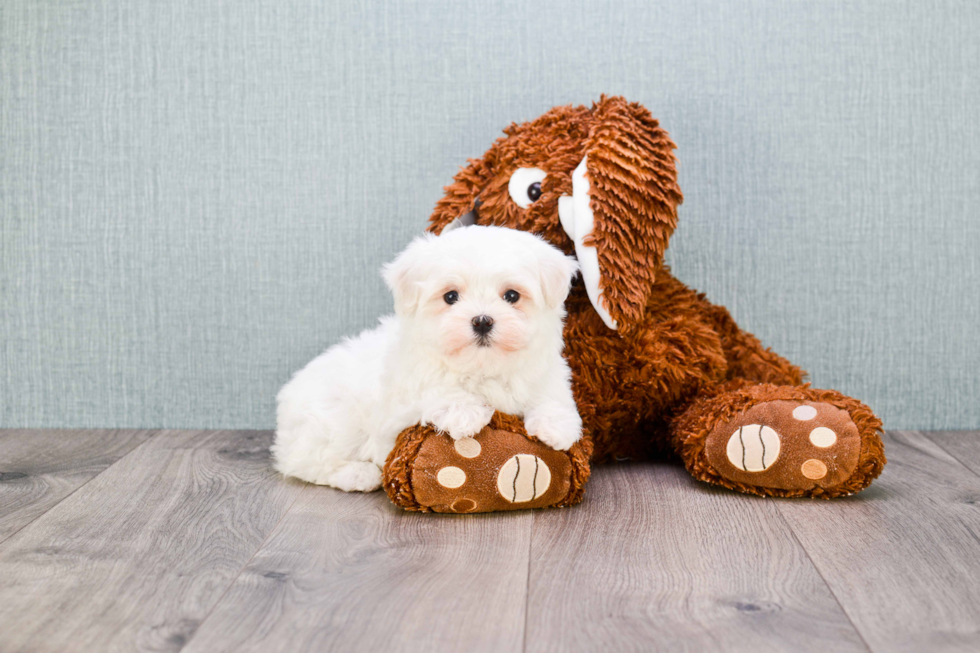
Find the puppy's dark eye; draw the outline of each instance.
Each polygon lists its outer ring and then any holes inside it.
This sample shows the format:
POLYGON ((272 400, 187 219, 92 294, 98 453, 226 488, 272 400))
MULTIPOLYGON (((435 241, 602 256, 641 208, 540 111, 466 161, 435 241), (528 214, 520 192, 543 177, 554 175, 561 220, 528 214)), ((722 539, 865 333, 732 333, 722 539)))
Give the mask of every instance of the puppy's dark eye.
POLYGON ((535 182, 528 186, 527 191, 527 195, 532 203, 539 199, 542 193, 541 188, 541 182, 535 182))
POLYGON ((509 303, 513 304, 519 301, 521 295, 516 291, 511 289, 505 292, 502 298, 509 303))
POLYGON ((445 302, 450 305, 455 304, 459 299, 459 295, 457 291, 450 291, 445 293, 443 297, 445 302))

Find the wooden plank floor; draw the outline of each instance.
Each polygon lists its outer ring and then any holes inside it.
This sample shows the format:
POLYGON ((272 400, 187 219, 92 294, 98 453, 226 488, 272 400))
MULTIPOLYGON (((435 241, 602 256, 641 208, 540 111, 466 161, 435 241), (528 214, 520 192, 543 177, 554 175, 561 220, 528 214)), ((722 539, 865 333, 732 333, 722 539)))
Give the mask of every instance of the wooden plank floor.
POLYGON ((425 515, 398 510, 380 493, 355 496, 281 479, 269 467, 270 432, 200 431, 0 431, 0 651, 451 651, 976 651, 980 651, 980 432, 894 432, 885 437, 889 463, 882 477, 866 492, 838 501, 778 500, 738 495, 694 482, 679 468, 665 464, 632 464, 597 468, 583 504, 570 509, 469 516, 425 515))

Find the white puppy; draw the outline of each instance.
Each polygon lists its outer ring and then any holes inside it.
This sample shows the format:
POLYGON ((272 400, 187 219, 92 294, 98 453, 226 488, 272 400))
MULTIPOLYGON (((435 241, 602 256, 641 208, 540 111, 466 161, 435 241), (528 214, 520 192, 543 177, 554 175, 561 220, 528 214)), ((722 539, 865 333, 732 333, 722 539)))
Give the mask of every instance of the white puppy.
POLYGON ((381 486, 381 469, 400 431, 421 421, 457 439, 473 436, 486 426, 495 410, 523 416, 527 431, 555 449, 566 450, 580 438, 582 423, 572 396, 569 367, 562 356, 564 304, 577 263, 531 233, 498 227, 468 226, 418 238, 382 272, 394 296, 396 315, 380 319, 380 325, 329 349, 296 374, 278 393, 277 432, 272 451, 277 469, 286 475, 348 491, 373 491, 381 486))

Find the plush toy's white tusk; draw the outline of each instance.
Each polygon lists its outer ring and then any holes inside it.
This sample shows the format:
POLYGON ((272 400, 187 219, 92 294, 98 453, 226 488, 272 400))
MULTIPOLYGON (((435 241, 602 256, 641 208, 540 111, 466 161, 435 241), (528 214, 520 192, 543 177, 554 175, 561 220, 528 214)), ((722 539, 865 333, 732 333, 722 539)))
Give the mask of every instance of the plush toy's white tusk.
POLYGON ((573 241, 585 286, 591 303, 606 325, 614 331, 617 327, 616 321, 612 319, 604 305, 602 294, 599 284, 601 275, 596 247, 582 244, 585 238, 591 233, 594 227, 594 215, 590 205, 589 183, 586 177, 587 156, 573 172, 573 197, 559 197, 559 219, 564 230, 573 241))
POLYGON ((572 197, 567 195, 559 198, 558 205, 558 209, 560 222, 563 229, 570 238, 575 242, 575 211, 573 203, 574 201, 572 197))

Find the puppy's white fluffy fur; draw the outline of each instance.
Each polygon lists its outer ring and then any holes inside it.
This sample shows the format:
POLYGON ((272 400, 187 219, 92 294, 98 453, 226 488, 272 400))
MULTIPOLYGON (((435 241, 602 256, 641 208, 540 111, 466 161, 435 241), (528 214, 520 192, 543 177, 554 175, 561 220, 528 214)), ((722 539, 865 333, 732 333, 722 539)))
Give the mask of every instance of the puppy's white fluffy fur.
POLYGON ((381 486, 381 470, 399 432, 422 421, 457 439, 473 436, 486 426, 495 410, 523 416, 527 430, 555 449, 566 450, 581 437, 582 423, 572 396, 569 367, 562 356, 564 304, 577 263, 538 237, 526 232, 496 227, 472 226, 418 238, 384 270, 384 277, 394 296, 396 315, 382 318, 379 326, 330 348, 294 375, 278 394, 277 431, 272 450, 276 468, 286 475, 348 491, 373 491, 381 486), (472 320, 487 315, 493 322, 491 330, 482 338, 472 320))

